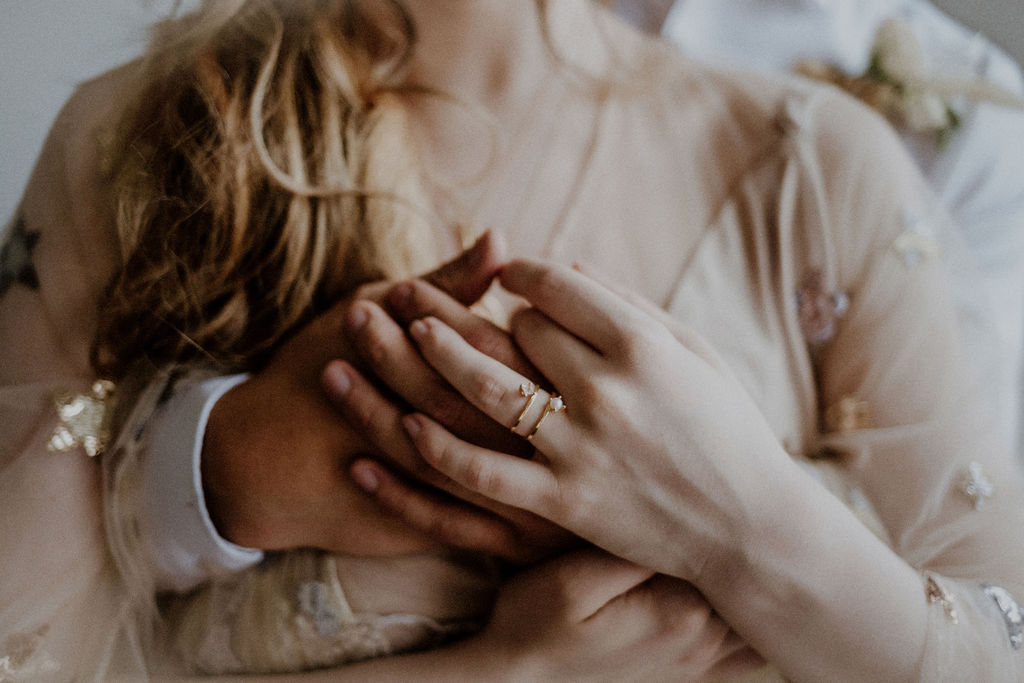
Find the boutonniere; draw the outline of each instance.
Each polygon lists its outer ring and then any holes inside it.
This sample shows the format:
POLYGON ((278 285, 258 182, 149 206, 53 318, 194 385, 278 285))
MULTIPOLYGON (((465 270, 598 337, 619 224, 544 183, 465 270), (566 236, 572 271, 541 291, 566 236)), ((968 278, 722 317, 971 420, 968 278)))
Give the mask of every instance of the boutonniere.
POLYGON ((920 43, 907 23, 899 19, 888 19, 881 24, 876 33, 867 69, 861 75, 850 75, 833 65, 817 60, 802 60, 796 67, 796 72, 809 78, 834 84, 861 100, 884 115, 896 126, 917 133, 934 136, 940 146, 944 145, 961 125, 961 119, 952 103, 959 98, 1024 109, 1024 99, 984 80, 946 76, 930 72, 927 57, 920 43))

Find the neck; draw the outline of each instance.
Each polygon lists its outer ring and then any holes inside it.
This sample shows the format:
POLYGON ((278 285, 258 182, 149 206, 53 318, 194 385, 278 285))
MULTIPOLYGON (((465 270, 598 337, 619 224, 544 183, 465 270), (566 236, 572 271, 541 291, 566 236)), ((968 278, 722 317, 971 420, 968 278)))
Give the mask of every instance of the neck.
POLYGON ((418 40, 410 74, 411 83, 438 89, 469 101, 483 103, 493 111, 512 101, 521 100, 524 94, 535 89, 541 79, 549 75, 555 61, 544 32, 545 26, 557 47, 571 46, 575 59, 578 46, 591 43, 585 38, 596 34, 589 0, 553 0, 543 18, 537 3, 530 0, 404 0, 416 25, 418 40))

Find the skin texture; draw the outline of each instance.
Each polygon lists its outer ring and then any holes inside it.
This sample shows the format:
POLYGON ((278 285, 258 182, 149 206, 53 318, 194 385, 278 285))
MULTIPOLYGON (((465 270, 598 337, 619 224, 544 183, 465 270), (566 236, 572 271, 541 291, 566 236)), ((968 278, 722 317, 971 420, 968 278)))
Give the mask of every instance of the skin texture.
MULTIPOLYGON (((460 490, 461 500, 440 494, 438 490, 395 474, 386 462, 360 457, 351 466, 352 478, 385 509, 442 543, 485 552, 512 559, 527 556, 543 539, 534 537, 532 530, 510 515, 517 508, 496 506, 493 501, 482 499, 432 470, 426 476, 449 491, 460 490)), ((398 284, 388 298, 400 291, 403 306, 390 308, 397 322, 409 325, 422 318, 432 317, 441 320, 477 349, 494 358, 514 358, 517 365, 504 361, 510 367, 521 367, 526 364, 510 333, 494 326, 448 295, 422 280, 398 284)), ((407 413, 400 402, 392 400, 350 366, 341 362, 333 362, 325 370, 324 385, 335 405, 347 420, 361 424, 365 434, 382 434, 375 442, 391 461, 404 461, 417 456, 408 454, 408 441, 382 438, 402 424, 407 413)), ((700 349, 705 356, 713 359, 714 353, 701 339, 655 305, 631 292, 615 288, 602 280, 603 285, 665 326, 679 342, 700 349)), ((387 345, 390 341, 369 328, 359 331, 363 345, 387 345)), ((438 375, 434 375, 433 393, 450 392, 450 386, 438 375)), ((405 382, 391 382, 391 390, 407 400, 405 382)), ((405 361, 410 365, 427 363, 418 353, 405 361)), ((575 269, 596 279, 598 274, 579 264, 575 269)), ((532 379, 538 374, 522 373, 532 379)))

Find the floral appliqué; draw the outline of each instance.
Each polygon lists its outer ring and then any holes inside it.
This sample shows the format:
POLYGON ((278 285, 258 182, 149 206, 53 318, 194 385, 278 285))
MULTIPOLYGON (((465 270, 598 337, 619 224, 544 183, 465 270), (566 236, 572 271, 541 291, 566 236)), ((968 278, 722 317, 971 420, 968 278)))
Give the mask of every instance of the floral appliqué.
POLYGON ((39 241, 40 233, 33 233, 28 231, 24 217, 19 216, 14 225, 11 232, 0 253, 0 295, 4 295, 14 284, 20 284, 33 290, 38 290, 40 286, 39 278, 33 262, 33 251, 39 241))
POLYGON ((93 384, 89 394, 74 394, 70 392, 58 392, 54 397, 59 421, 49 442, 48 447, 51 452, 67 452, 77 447, 81 446, 90 457, 95 457, 105 451, 110 439, 111 400, 115 391, 114 383, 104 380, 99 380, 93 384))
POLYGON ((1003 616, 1007 628, 1010 645, 1015 650, 1020 650, 1024 643, 1024 612, 1009 592, 999 586, 989 585, 983 585, 982 588, 985 594, 992 599, 1003 616))
POLYGON ((316 581, 301 583, 298 593, 298 609, 300 614, 311 620, 320 636, 329 637, 337 635, 341 629, 342 623, 328 594, 328 587, 323 583, 316 581))
POLYGON ((59 664, 39 647, 48 631, 48 627, 44 626, 33 633, 23 634, 14 634, 7 638, 0 653, 0 683, 19 683, 26 681, 38 680, 40 677, 57 672, 60 668, 59 664))
POLYGON ((845 314, 849 307, 849 298, 845 292, 831 292, 826 290, 824 276, 820 270, 814 270, 805 277, 796 294, 797 313, 801 329, 807 342, 813 346, 819 346, 830 340, 835 334, 837 320, 845 314))
POLYGON ((912 207, 906 206, 903 209, 903 222, 905 230, 893 241, 892 248, 908 270, 912 269, 927 259, 937 256, 939 252, 939 248, 930 225, 912 207))
POLYGON ((981 464, 977 462, 972 462, 968 465, 967 473, 960 486, 960 491, 972 501, 973 506, 976 510, 980 510, 983 506, 985 499, 994 495, 995 490, 994 486, 987 476, 981 464))

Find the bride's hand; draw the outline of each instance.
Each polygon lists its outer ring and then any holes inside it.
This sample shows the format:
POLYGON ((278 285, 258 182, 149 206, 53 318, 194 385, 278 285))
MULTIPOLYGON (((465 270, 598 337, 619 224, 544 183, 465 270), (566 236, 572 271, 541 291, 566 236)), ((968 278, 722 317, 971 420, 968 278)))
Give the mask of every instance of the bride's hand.
POLYGON ((453 647, 470 663, 464 668, 468 677, 475 663, 484 662, 499 666, 501 675, 516 672, 513 678, 527 680, 648 681, 701 681, 731 678, 763 666, 763 660, 715 614, 703 597, 690 585, 593 550, 569 554, 521 573, 501 588, 491 621, 483 632, 453 647))
POLYGON ((386 311, 374 302, 358 302, 359 325, 347 325, 348 340, 358 352, 365 371, 374 375, 370 380, 351 364, 337 359, 328 365, 324 374, 325 391, 334 398, 340 413, 379 454, 378 459, 360 458, 350 467, 354 478, 383 509, 444 545, 489 553, 515 563, 531 563, 579 545, 580 540, 560 527, 527 511, 500 504, 461 488, 423 463, 401 425, 410 405, 449 426, 452 432, 477 444, 521 457, 531 457, 533 448, 470 404, 427 364, 399 324, 429 314, 443 319, 475 348, 538 382, 542 375, 523 357, 509 334, 425 279, 398 283, 385 298, 386 311))
MULTIPOLYGON (((515 563, 530 563, 571 547, 572 539, 564 530, 525 510, 496 503, 438 477, 435 470, 413 467, 412 476, 395 471, 394 464, 403 463, 406 470, 416 458, 415 451, 400 425, 406 410, 347 364, 335 362, 326 371, 326 389, 347 421, 360 427, 360 432, 386 457, 382 459, 359 458, 349 468, 355 481, 385 510, 443 544, 491 554, 515 563), (348 389, 340 396, 334 390, 339 379, 348 389), (425 479, 434 483, 434 487, 423 485, 425 479)), ((461 415, 484 416, 427 366, 398 324, 408 324, 422 317, 437 317, 454 329, 475 348, 539 383, 540 373, 522 355, 510 334, 423 279, 396 284, 385 299, 389 317, 376 306, 366 306, 366 321, 360 330, 350 330, 350 342, 360 350, 366 364, 393 384, 389 388, 407 403, 420 402, 432 417, 461 415)), ((626 290, 613 290, 664 324, 680 342, 701 343, 679 321, 641 296, 626 290)), ((476 427, 476 435, 456 434, 479 445, 508 453, 509 429, 488 419, 491 430, 480 430, 478 420, 461 419, 464 428, 476 427), (485 443, 496 428, 506 442, 485 443)), ((514 454, 521 455, 525 442, 520 442, 514 454)), ((585 275, 596 276, 577 266, 585 275)))
MULTIPOLYGON (((660 321, 578 272, 532 262, 516 262, 503 269, 501 283, 534 305, 512 319, 515 341, 561 395, 566 409, 558 413, 542 389, 517 430, 524 436, 541 424, 532 442, 541 454, 529 462, 462 441, 423 415, 411 415, 404 421, 410 436, 427 462, 465 488, 506 504, 522 507, 557 523, 617 555, 681 578, 698 579, 706 563, 727 553, 745 523, 756 519, 759 505, 770 495, 772 479, 790 463, 762 415, 719 357, 696 334, 685 335, 682 344, 660 321)), ((454 330, 435 318, 411 324, 410 331, 428 362, 464 396, 500 424, 513 425, 528 402, 519 389, 529 379, 469 346, 454 330)))

